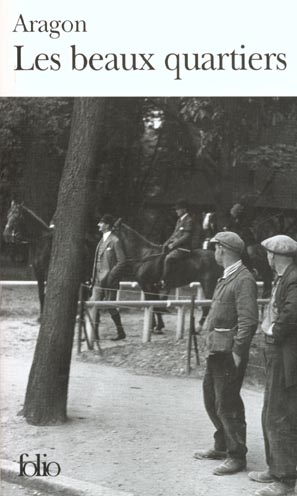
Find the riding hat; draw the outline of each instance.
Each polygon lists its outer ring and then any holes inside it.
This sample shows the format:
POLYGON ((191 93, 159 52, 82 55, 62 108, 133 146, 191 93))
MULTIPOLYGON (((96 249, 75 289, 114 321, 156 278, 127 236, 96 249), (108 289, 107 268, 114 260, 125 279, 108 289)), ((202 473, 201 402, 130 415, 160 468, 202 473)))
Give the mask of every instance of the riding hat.
POLYGON ((230 211, 230 213, 232 217, 237 217, 242 214, 244 210, 244 206, 242 204, 238 203, 237 203, 233 205, 230 211))
POLYGON ((99 223, 103 223, 107 224, 111 226, 114 224, 114 219, 112 215, 108 214, 104 214, 101 218, 98 224, 99 226, 99 223))
POLYGON ((272 237, 268 238, 261 242, 261 244, 266 250, 279 255, 289 256, 297 254, 297 242, 289 236, 285 235, 277 235, 272 237))
POLYGON ((188 202, 184 199, 178 199, 175 204, 174 207, 176 209, 188 209, 188 202))
POLYGON ((239 254, 240 254, 244 251, 245 245, 242 239, 234 232, 228 231, 223 231, 225 232, 220 232, 215 235, 210 241, 212 243, 220 244, 222 246, 239 254))

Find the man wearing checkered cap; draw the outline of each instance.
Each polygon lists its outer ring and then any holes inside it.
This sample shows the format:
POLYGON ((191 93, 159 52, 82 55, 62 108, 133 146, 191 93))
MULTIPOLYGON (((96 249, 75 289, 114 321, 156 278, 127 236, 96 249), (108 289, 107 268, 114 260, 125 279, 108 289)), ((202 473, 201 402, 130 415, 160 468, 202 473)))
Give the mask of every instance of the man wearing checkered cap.
POLYGON ((270 484, 255 492, 256 496, 283 496, 294 493, 297 475, 296 471, 297 465, 297 267, 293 260, 297 254, 297 242, 288 236, 278 235, 267 239, 261 243, 266 250, 269 264, 275 273, 275 279, 270 302, 262 326, 265 342, 264 354, 266 373, 266 383, 262 419, 267 469, 261 472, 252 472, 248 475, 252 480, 270 484))
POLYGON ((232 474, 244 470, 246 466, 246 425, 244 404, 240 395, 240 391, 247 366, 250 344, 258 323, 257 289, 255 279, 242 262, 241 257, 245 246, 243 241, 236 233, 227 231, 218 233, 211 241, 215 246, 215 258, 218 264, 224 267, 223 277, 219 279, 214 294, 210 310, 204 326, 208 337, 208 354, 206 371, 203 383, 203 391, 205 408, 216 430, 214 436, 214 448, 206 450, 201 450, 193 455, 198 459, 224 459, 224 461, 214 469, 213 473, 220 476, 232 474))

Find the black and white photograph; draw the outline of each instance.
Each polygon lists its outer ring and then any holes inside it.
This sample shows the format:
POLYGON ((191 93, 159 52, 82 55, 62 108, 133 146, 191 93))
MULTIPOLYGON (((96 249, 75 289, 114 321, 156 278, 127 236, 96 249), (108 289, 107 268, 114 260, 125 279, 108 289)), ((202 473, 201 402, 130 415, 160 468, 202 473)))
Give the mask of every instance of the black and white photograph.
POLYGON ((4 496, 63 495, 146 496, 282 496, 295 494, 297 470, 297 98, 252 96, 26 97, 0 98, 0 217, 1 241, 0 302, 1 344, 1 488, 4 496))

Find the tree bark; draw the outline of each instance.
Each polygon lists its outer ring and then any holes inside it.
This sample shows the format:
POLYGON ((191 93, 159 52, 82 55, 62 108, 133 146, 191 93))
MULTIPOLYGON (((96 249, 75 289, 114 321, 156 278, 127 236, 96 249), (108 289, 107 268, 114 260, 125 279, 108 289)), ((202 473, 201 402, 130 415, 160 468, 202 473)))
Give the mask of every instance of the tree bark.
POLYGON ((105 98, 80 98, 75 101, 74 107, 70 139, 68 151, 59 190, 57 209, 55 219, 55 228, 45 304, 43 316, 27 387, 23 413, 28 423, 36 425, 50 425, 64 423, 67 418, 67 398, 71 357, 73 343, 79 286, 81 281, 81 272, 83 257, 85 228, 90 184, 89 180, 95 161, 98 138, 104 117, 105 98))

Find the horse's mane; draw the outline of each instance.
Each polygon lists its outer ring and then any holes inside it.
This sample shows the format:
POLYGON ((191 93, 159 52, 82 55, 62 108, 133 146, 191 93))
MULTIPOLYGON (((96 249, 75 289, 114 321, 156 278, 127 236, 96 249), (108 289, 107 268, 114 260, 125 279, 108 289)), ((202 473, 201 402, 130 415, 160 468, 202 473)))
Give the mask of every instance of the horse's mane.
POLYGON ((119 234, 120 234, 122 229, 124 228, 128 233, 129 234, 131 238, 131 234, 134 238, 137 238, 144 246, 145 244, 147 248, 148 247, 156 249, 160 249, 161 245, 159 244, 154 243, 148 240, 142 235, 126 224, 122 222, 119 227, 115 231, 119 230, 119 234))

